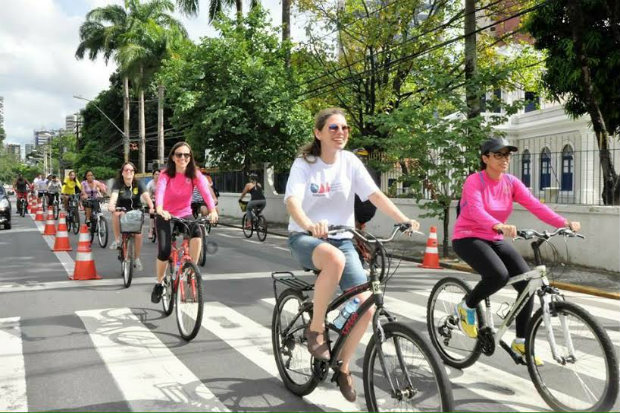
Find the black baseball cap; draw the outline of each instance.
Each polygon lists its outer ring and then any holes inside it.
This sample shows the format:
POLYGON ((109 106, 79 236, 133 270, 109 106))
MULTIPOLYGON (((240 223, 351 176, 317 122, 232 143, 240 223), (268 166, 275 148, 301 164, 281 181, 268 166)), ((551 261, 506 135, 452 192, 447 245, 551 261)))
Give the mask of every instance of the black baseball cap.
POLYGON ((509 144, 507 140, 503 138, 491 138, 484 142, 481 146, 481 153, 486 154, 490 152, 498 152, 506 148, 511 152, 517 152, 518 148, 509 144))

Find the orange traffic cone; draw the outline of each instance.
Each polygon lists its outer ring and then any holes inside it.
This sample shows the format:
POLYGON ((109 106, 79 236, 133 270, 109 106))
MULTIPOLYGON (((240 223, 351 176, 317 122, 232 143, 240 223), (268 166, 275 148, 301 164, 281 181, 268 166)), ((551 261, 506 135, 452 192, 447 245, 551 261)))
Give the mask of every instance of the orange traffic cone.
POLYGON ((65 251, 71 251, 71 248, 67 230, 65 214, 61 211, 59 217, 59 222, 55 240, 54 246, 52 250, 56 252, 65 251))
POLYGON ((27 211, 28 213, 32 213, 32 200, 29 196, 28 198, 27 205, 27 211))
POLYGON ((56 235, 55 221, 54 220, 52 207, 48 207, 47 219, 46 224, 44 230, 43 235, 56 235))
POLYGON ((422 264, 417 267, 433 269, 442 269, 439 265, 438 245, 437 238, 436 227, 431 226, 429 236, 427 242, 422 264))
POLYGON ((90 244, 90 235, 88 232, 88 228, 86 224, 82 224, 80 231, 78 245, 79 243, 75 261, 75 267, 73 277, 69 277, 74 280, 78 280, 101 279, 101 277, 97 274, 90 244))
POLYGON ((43 214, 43 209, 41 204, 40 201, 37 205, 36 210, 35 221, 45 221, 43 214))

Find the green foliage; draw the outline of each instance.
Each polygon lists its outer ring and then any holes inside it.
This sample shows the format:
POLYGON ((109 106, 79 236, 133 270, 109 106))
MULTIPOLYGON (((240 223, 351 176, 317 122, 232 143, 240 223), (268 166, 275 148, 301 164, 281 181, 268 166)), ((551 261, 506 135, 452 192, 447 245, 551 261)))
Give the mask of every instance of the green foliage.
POLYGON ((195 153, 200 155, 208 148, 210 152, 210 162, 225 169, 249 168, 253 165, 268 162, 279 168, 288 167, 301 143, 310 138, 310 115, 303 107, 293 102, 297 87, 284 64, 285 49, 280 46, 277 34, 267 22, 265 10, 257 6, 242 22, 222 18, 214 23, 222 35, 217 38, 203 38, 199 45, 189 45, 176 57, 166 61, 159 78, 166 87, 168 97, 174 108, 173 122, 177 129, 183 129, 185 138, 192 144, 195 153))

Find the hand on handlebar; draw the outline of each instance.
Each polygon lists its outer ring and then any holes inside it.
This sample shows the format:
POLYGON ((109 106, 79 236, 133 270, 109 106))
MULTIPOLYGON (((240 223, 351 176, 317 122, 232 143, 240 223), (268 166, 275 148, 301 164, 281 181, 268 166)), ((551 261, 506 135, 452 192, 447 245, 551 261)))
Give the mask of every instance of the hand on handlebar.
POLYGON ((169 212, 162 209, 160 210, 158 209, 157 213, 161 216, 162 216, 163 219, 167 221, 171 219, 172 215, 169 212))
POLYGON ((311 225, 306 228, 311 234, 313 237, 320 238, 327 238, 328 234, 328 224, 327 220, 321 220, 316 223, 312 223, 311 225))
POLYGON ((408 219, 407 221, 403 222, 403 224, 408 224, 408 229, 404 232, 408 235, 411 236, 414 232, 419 232, 420 224, 419 222, 413 219, 408 219))
POLYGON ((207 216, 207 219, 208 217, 210 223, 215 224, 218 222, 219 216, 216 210, 212 210, 207 216))
POLYGON ((580 222, 574 221, 568 221, 568 223, 567 227, 574 232, 579 232, 579 231, 581 228, 580 222))
POLYGON ((507 224, 498 224, 494 226, 494 230, 508 237, 513 238, 517 237, 517 230, 516 226, 507 224))

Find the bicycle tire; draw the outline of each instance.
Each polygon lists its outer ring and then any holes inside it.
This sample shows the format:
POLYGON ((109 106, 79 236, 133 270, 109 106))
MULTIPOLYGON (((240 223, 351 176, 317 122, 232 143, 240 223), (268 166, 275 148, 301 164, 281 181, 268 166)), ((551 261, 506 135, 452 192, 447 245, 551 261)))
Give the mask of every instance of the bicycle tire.
POLYGON ((104 217, 100 215, 98 219, 97 232, 97 236, 100 247, 104 248, 107 246, 108 238, 108 233, 109 235, 107 221, 104 217))
POLYGON ((206 262, 207 248, 207 239, 206 230, 204 226, 203 225, 199 225, 200 230, 201 234, 201 248, 200 253, 198 259, 198 265, 203 268, 206 262))
POLYGON ((153 244, 154 243, 155 243, 157 239, 157 232, 156 228, 153 228, 150 237, 149 237, 153 244))
POLYGON ((121 262, 121 266, 122 270, 123 280, 125 288, 129 288, 132 282, 134 263, 134 237, 130 237, 126 240, 126 244, 123 250, 123 259, 121 262))
POLYGON ((614 404, 618 395, 619 378, 618 363, 613 345, 608 335, 598 322, 585 310, 577 305, 567 302, 552 302, 549 306, 551 323, 558 353, 563 359, 563 364, 554 360, 549 347, 547 329, 544 324, 543 312, 540 308, 530 320, 526 337, 526 360, 530 376, 539 394, 551 408, 557 411, 610 411, 614 404), (572 324, 565 320, 567 327, 571 327, 570 342, 575 351, 575 359, 571 360, 567 356, 569 352, 561 325, 558 325, 561 316, 570 317, 572 324), (536 356, 544 363, 541 367, 536 365, 536 356), (590 346, 588 350, 582 351, 583 345, 590 346), (585 389, 577 388, 580 383, 585 389), (564 396, 567 401, 559 400, 564 396), (576 325, 580 321, 583 325, 576 325))
POLYGON ((241 224, 242 226, 243 233, 246 238, 250 238, 252 236, 253 232, 253 224, 248 214, 244 213, 241 224))
MULTIPOLYGON (((456 306, 464 296, 471 293, 469 286, 462 280, 452 277, 447 277, 436 283, 432 290, 427 303, 427 327, 432 344, 445 364, 457 368, 462 369, 470 366, 476 362, 482 353, 481 342, 477 339, 471 339, 459 329, 460 321, 454 312, 456 306)), ((482 319, 482 313, 479 307, 476 309, 478 321, 482 319)))
POLYGON ((200 329, 203 315, 202 284, 201 274, 197 266, 192 261, 187 261, 183 264, 182 269, 177 281, 178 283, 175 293, 177 321, 177 325, 181 336, 184 340, 189 341, 196 337, 200 329))
POLYGON ((256 233, 257 237, 261 242, 265 240, 267 235, 267 222, 264 216, 260 215, 257 217, 256 228, 256 233))
POLYGON ((162 293, 162 304, 165 316, 169 316, 173 312, 174 308, 174 282, 175 278, 173 272, 171 264, 169 264, 168 268, 164 277, 164 289, 162 293))
POLYGON ((383 329, 385 340, 379 344, 375 335, 372 336, 366 348, 363 365, 363 380, 365 397, 368 411, 375 412, 397 409, 405 409, 400 411, 454 411, 454 404, 451 385, 446 372, 435 350, 424 338, 406 325, 394 321, 383 325, 383 329), (388 401, 394 401, 396 406, 386 409, 388 401), (405 352, 410 347, 413 353, 410 357, 406 357, 405 352), (390 381, 397 387, 393 393, 390 381), (379 345, 382 351, 377 351, 379 345))
POLYGON ((271 327, 273 352, 279 373, 286 388, 293 393, 299 396, 310 394, 319 384, 320 380, 314 373, 313 358, 308 351, 304 333, 305 329, 310 323, 312 316, 311 311, 303 312, 298 319, 294 321, 286 337, 282 337, 282 325, 288 326, 293 320, 293 316, 297 314, 305 299, 301 292, 292 288, 288 288, 279 295, 274 308, 271 327), (298 365, 299 369, 295 370, 298 365))
POLYGON ((73 218, 73 223, 72 223, 74 235, 79 233, 80 225, 80 219, 79 212, 76 207, 76 209, 74 209, 73 218))
POLYGON ((58 220, 59 216, 59 213, 60 209, 58 203, 55 202, 53 206, 53 211, 54 219, 57 220, 58 220))
POLYGON ((22 201, 20 200, 19 204, 18 205, 19 214, 21 217, 25 217, 26 207, 22 201))

